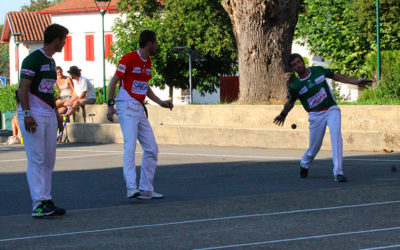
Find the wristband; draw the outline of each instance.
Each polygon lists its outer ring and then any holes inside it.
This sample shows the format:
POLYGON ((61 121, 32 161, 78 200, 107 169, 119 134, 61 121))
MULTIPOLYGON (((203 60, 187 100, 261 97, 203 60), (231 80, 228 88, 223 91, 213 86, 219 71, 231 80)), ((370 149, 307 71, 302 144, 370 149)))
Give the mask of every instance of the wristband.
POLYGON ((32 114, 30 110, 23 110, 23 116, 24 118, 28 117, 32 117, 32 114))
POLYGON ((108 107, 114 106, 115 102, 115 100, 113 99, 109 99, 108 102, 108 107))

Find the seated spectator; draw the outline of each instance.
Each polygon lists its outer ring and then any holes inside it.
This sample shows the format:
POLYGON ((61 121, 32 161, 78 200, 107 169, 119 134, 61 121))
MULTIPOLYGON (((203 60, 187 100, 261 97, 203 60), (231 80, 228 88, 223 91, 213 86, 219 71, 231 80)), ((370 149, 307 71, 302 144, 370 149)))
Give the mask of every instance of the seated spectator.
MULTIPOLYGON (((12 131, 13 135, 9 137, 7 141, 7 144, 20 144, 22 140, 22 134, 20 130, 20 128, 17 117, 17 114, 14 114, 12 120, 11 119, 12 131)), ((18 109, 19 102, 18 95, 18 90, 16 90, 16 94, 17 108, 18 109)))
POLYGON ((83 106, 87 104, 94 104, 96 101, 96 94, 93 86, 91 82, 86 78, 82 76, 81 75, 81 69, 80 69, 76 66, 71 66, 69 70, 67 71, 70 75, 74 82, 74 87, 75 94, 71 99, 66 101, 64 105, 71 106, 72 106, 72 108, 68 115, 72 114, 77 111, 79 107, 83 106))
POLYGON ((58 89, 59 93, 59 97, 56 101, 56 105, 60 114, 64 114, 68 111, 66 107, 64 107, 66 101, 72 98, 74 92, 74 88, 73 84, 72 79, 63 75, 63 70, 61 67, 57 67, 57 78, 56 85, 58 89))

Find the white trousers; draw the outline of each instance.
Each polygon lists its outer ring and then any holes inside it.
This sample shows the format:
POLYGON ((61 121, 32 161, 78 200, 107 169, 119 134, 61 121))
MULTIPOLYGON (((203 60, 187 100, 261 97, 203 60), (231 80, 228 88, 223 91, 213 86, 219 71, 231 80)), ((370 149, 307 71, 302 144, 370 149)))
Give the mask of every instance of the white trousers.
POLYGON ((33 117, 37 123, 37 127, 35 133, 30 133, 26 131, 22 112, 18 112, 18 120, 22 133, 27 159, 27 178, 33 205, 32 203, 33 210, 40 204, 42 200, 47 200, 52 199, 51 192, 52 173, 55 165, 56 153, 57 128, 58 130, 56 115, 46 116, 32 113, 33 117))
POLYGON ((343 144, 341 132, 341 112, 339 107, 335 105, 331 107, 326 111, 314 112, 309 112, 309 148, 305 152, 301 160, 301 163, 303 167, 308 169, 321 147, 325 133, 326 127, 327 125, 329 128, 331 139, 333 162, 333 175, 343 175, 342 165, 343 149, 343 144))
POLYGON ((154 191, 153 183, 157 162, 158 148, 152 129, 148 120, 140 103, 123 102, 119 102, 115 105, 124 139, 124 149, 123 170, 127 191, 137 191, 138 189, 136 179, 135 152, 136 148, 136 142, 138 139, 144 152, 143 154, 141 166, 141 173, 139 185, 139 189, 143 191, 154 191))

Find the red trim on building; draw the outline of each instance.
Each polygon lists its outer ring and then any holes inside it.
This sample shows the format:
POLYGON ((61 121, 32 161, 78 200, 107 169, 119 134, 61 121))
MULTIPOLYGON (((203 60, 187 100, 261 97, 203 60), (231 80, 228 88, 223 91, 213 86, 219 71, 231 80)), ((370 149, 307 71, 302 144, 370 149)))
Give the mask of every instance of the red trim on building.
POLYGON ((72 38, 71 36, 67 36, 66 41, 65 39, 64 52, 64 61, 72 61, 72 38))
POLYGON ((107 58, 112 55, 112 51, 111 50, 113 38, 113 34, 105 34, 105 58, 107 58))
POLYGON ((85 35, 86 51, 86 61, 94 61, 94 35, 85 35))

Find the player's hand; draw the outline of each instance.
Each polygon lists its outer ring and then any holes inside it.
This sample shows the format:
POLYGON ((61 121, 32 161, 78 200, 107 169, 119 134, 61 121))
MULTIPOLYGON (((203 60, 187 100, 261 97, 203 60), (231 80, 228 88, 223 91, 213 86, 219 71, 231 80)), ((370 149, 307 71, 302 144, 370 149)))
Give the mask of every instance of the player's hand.
POLYGON ((117 114, 115 108, 113 106, 109 106, 111 107, 108 107, 107 114, 107 119, 111 122, 113 122, 113 115, 116 114, 117 114))
POLYGON ((63 130, 63 117, 61 116, 57 116, 58 131, 60 134, 63 130))
POLYGON ((279 125, 277 126, 282 126, 284 123, 286 118, 287 117, 281 114, 277 116, 276 117, 274 120, 274 124, 279 125))
POLYGON ((24 117, 24 120, 25 130, 30 133, 35 133, 37 126, 37 124, 33 117, 24 117))
POLYGON ((165 108, 170 108, 168 109, 172 110, 174 106, 172 102, 172 100, 165 100, 167 101, 163 101, 160 103, 160 107, 161 106, 165 108))
POLYGON ((361 79, 361 78, 357 80, 357 85, 361 87, 365 87, 367 85, 372 85, 373 81, 371 80, 365 79, 361 79))

